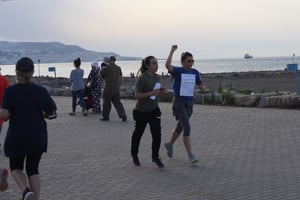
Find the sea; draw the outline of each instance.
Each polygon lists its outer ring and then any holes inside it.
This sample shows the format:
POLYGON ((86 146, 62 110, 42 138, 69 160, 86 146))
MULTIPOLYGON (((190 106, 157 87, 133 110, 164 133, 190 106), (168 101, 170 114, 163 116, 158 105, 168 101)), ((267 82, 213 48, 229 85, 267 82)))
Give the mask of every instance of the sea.
MULTIPOLYGON (((195 60, 194 68, 198 69, 201 73, 213 73, 236 72, 263 71, 273 71, 282 70, 286 69, 287 64, 292 63, 300 63, 300 57, 270 57, 266 58, 258 58, 246 59, 242 58, 228 59, 203 59, 195 60)), ((73 68, 73 63, 35 63, 35 71, 34 76, 65 77, 63 78, 69 77, 70 73, 73 68)), ((123 76, 129 76, 132 74, 136 74, 141 65, 140 59, 135 61, 117 61, 116 63, 122 68, 123 76)), ((15 75, 15 65, 0 65, 1 69, 1 73, 4 75, 15 75)), ((162 59, 157 61, 159 65, 158 72, 160 74, 167 74, 167 70, 165 68, 165 60, 162 59)), ((91 62, 82 62, 81 68, 85 70, 84 76, 86 79, 91 69, 91 62)), ((172 64, 175 66, 180 66, 180 61, 174 61, 172 64)))

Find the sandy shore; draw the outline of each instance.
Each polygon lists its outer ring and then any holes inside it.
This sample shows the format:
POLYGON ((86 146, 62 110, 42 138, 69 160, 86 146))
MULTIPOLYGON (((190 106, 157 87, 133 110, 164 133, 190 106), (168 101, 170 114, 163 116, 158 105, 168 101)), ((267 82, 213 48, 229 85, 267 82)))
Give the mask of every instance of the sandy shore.
MULTIPOLYGON (((213 90, 217 90, 221 86, 223 89, 232 87, 238 89, 249 89, 258 92, 280 91, 284 91, 295 92, 296 88, 295 79, 294 73, 285 71, 261 71, 257 72, 250 72, 228 73, 220 73, 202 74, 205 84, 209 89, 213 90)), ((39 79, 38 77, 34 77, 32 82, 38 83, 44 86, 49 87, 69 88, 70 84, 69 80, 66 78, 58 78, 55 80, 51 77, 42 77, 39 79)), ((172 88, 172 81, 170 76, 164 76, 161 81, 164 88, 172 88)), ((123 77, 123 86, 134 86, 136 79, 128 77, 123 77)), ((15 82, 15 76, 7 76, 11 83, 15 82)))

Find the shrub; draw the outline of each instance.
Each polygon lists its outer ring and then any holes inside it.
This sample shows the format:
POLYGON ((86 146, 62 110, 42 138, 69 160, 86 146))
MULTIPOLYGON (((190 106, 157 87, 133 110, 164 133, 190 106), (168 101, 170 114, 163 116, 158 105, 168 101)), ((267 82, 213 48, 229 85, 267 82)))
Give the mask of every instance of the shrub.
POLYGON ((223 103, 221 104, 226 105, 230 105, 230 106, 234 105, 234 96, 232 92, 231 91, 228 91, 221 93, 223 101, 223 103))

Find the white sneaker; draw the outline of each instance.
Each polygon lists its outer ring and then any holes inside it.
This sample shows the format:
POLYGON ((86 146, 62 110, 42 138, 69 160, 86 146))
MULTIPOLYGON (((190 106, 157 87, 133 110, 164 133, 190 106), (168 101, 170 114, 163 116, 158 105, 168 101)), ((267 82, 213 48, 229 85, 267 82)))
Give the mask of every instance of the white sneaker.
POLYGON ((30 188, 26 188, 26 189, 23 194, 23 200, 35 200, 35 198, 34 193, 30 190, 28 189, 30 188))

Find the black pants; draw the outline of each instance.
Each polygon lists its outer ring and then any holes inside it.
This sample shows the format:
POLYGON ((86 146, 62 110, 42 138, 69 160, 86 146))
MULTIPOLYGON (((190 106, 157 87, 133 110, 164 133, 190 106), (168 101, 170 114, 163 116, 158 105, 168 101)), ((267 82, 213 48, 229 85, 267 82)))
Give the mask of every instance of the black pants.
POLYGON ((24 169, 24 162, 26 158, 26 173, 28 177, 35 175, 39 175, 39 165, 41 158, 42 154, 38 154, 36 155, 26 156, 15 158, 10 157, 9 159, 10 163, 10 167, 11 171, 15 170, 19 170, 23 171, 24 169))
POLYGON ((159 152, 161 141, 161 118, 160 120, 161 113, 159 108, 156 108, 156 109, 150 112, 142 112, 134 110, 133 113, 133 118, 135 121, 135 129, 132 135, 131 142, 131 155, 137 155, 139 151, 139 147, 141 139, 147 124, 149 123, 152 137, 152 159, 158 159, 159 157, 159 152))
POLYGON ((108 119, 109 119, 109 115, 111 110, 111 104, 112 102, 120 118, 126 116, 125 110, 123 105, 120 100, 120 95, 118 94, 113 95, 104 93, 103 96, 103 113, 102 111, 103 118, 108 119))

